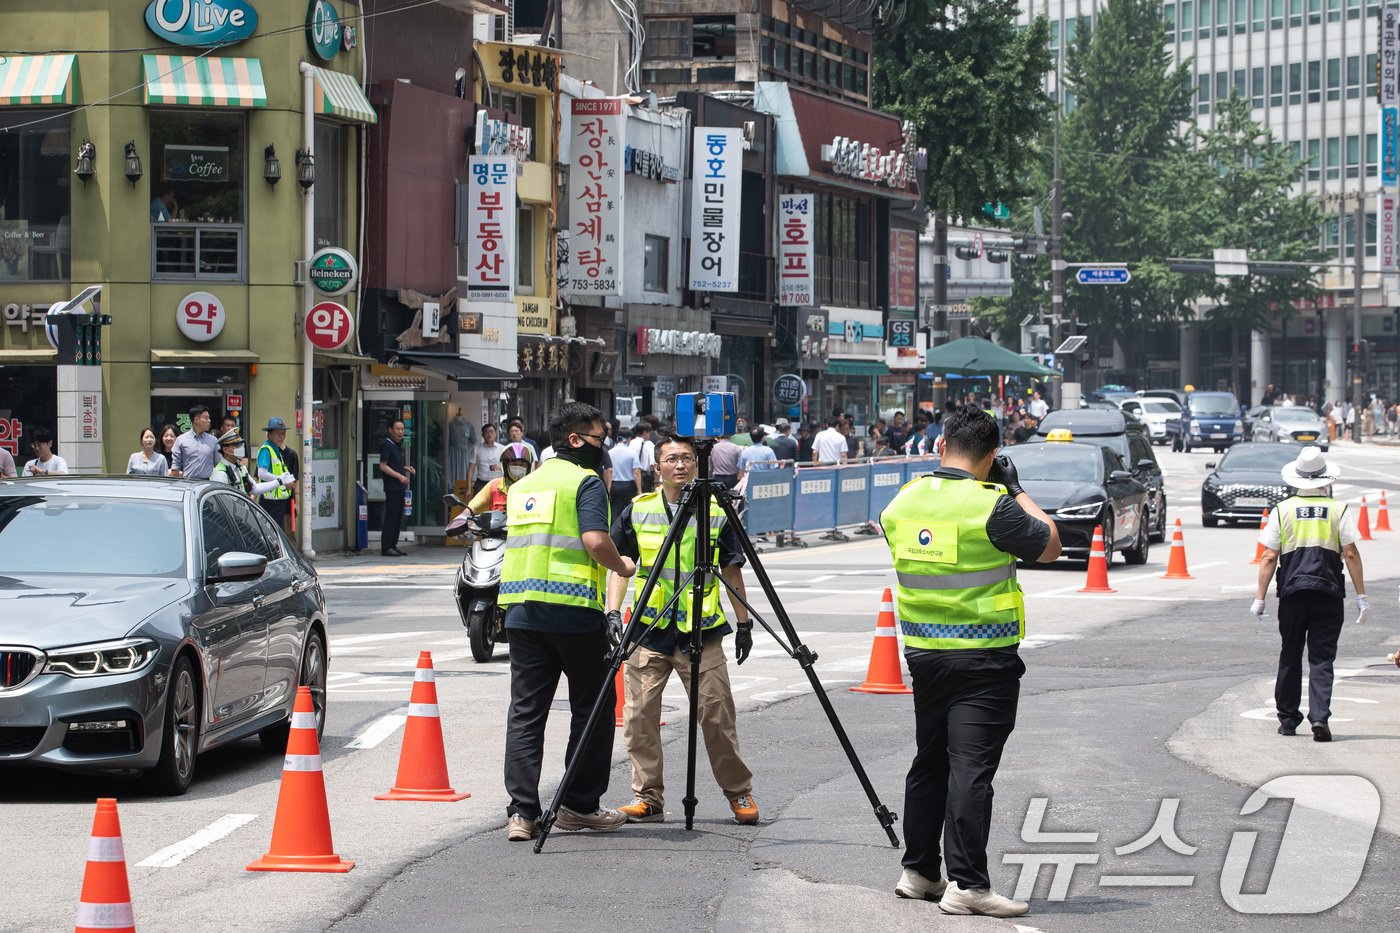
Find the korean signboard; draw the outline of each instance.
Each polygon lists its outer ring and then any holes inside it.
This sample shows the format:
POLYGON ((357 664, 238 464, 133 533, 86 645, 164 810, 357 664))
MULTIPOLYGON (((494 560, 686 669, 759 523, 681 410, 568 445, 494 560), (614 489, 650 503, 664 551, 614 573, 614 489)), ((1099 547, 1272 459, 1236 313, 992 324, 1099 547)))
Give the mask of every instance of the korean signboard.
POLYGON ((891 229, 889 233, 889 305, 891 309, 915 311, 917 300, 917 234, 914 230, 891 229))
POLYGON ((741 129, 695 127, 693 141, 693 173, 689 289, 725 292, 738 292, 739 223, 742 170, 742 133, 741 129))
POLYGON ((778 273, 778 300, 780 305, 795 306, 816 305, 813 260, 813 196, 809 194, 787 194, 779 198, 778 273))
POLYGON ((571 269, 567 291, 574 294, 620 295, 623 260, 622 240, 625 131, 625 102, 620 98, 572 99, 570 128, 572 159, 569 173, 571 269))
POLYGON ((1381 123, 1381 146, 1380 182, 1383 187, 1395 187, 1400 176, 1400 108, 1393 106, 1385 106, 1380 109, 1381 123))
POLYGON ((469 301, 509 301, 514 296, 516 165, 513 156, 469 156, 469 199, 467 241, 468 261, 467 280, 469 301))
MULTIPOLYGON (((522 316, 515 302, 474 302, 470 304, 458 298, 458 320, 459 324, 458 351, 462 356, 498 370, 514 371, 517 352, 517 335, 522 316)), ((539 332, 545 332, 543 324, 539 332)))
POLYGON ((1378 100, 1382 108, 1400 106, 1400 9, 1388 6, 1381 10, 1379 19, 1378 56, 1378 100))
POLYGON ((1400 196, 1392 192, 1383 192, 1378 197, 1378 216, 1377 232, 1379 240, 1379 258, 1382 272, 1400 272, 1400 196))

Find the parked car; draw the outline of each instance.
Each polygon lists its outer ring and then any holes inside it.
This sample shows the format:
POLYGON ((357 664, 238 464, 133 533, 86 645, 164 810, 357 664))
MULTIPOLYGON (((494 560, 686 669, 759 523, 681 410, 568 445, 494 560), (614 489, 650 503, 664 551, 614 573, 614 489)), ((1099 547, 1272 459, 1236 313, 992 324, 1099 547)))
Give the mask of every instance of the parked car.
POLYGON ((1244 425, 1240 406, 1234 394, 1229 392, 1194 392, 1188 395, 1187 402, 1178 418, 1167 422, 1167 428, 1173 451, 1190 451, 1198 447, 1209 447, 1220 453, 1233 444, 1244 440, 1244 425))
POLYGON ((66 477, 0 481, 0 765, 36 765, 68 770, 142 770, 157 791, 180 795, 191 785, 198 753, 256 734, 270 752, 285 749, 298 685, 311 687, 318 735, 325 725, 327 661, 326 611, 316 571, 254 501, 224 485, 190 480, 135 477, 66 477))
POLYGON ((1148 489, 1150 536, 1155 541, 1164 541, 1167 530, 1167 503, 1163 474, 1154 454, 1147 426, 1121 411, 1081 410, 1074 411, 1063 410, 1049 413, 1040 423, 1034 440, 1043 441, 1054 430, 1068 430, 1074 439, 1099 443, 1118 455, 1136 480, 1148 489))
POLYGON ((1280 472, 1284 466, 1296 460, 1296 450, 1273 443, 1244 442, 1232 446, 1219 463, 1209 462, 1205 465, 1213 471, 1203 481, 1201 496, 1202 522, 1205 527, 1215 527, 1222 521, 1232 524, 1242 521, 1255 526, 1260 522, 1264 509, 1271 509, 1296 491, 1282 480, 1280 472))
POLYGON ((1121 551, 1127 564, 1146 563, 1150 546, 1148 489, 1133 477, 1118 454, 1093 441, 1050 442, 1019 445, 1004 450, 1015 466, 1022 486, 1055 523, 1061 538, 1063 556, 1088 559, 1095 526, 1103 526, 1105 556, 1111 564, 1114 552, 1121 551))
POLYGON ((1275 406, 1264 408, 1262 412, 1253 419, 1251 437, 1255 441, 1319 446, 1325 453, 1329 448, 1329 437, 1326 423, 1309 408, 1297 406, 1275 406))
POLYGON ((1135 417, 1147 426, 1151 444, 1166 444, 1168 440, 1167 436, 1166 425, 1169 420, 1179 417, 1182 407, 1170 398, 1140 398, 1134 397, 1120 402, 1119 407, 1126 413, 1135 417))
POLYGON ((1260 405, 1247 409, 1241 417, 1243 425, 1243 433, 1242 438, 1245 442, 1254 440, 1254 426, 1257 421, 1270 406, 1260 405))
POLYGON ((1135 391, 1121 385, 1104 385, 1090 393, 1090 400, 1109 402, 1116 404, 1124 400, 1136 397, 1135 391))
POLYGON ((1173 389, 1147 389, 1143 390, 1139 390, 1135 393, 1142 398, 1166 398, 1175 401, 1178 405, 1183 407, 1186 405, 1187 393, 1181 390, 1173 389))

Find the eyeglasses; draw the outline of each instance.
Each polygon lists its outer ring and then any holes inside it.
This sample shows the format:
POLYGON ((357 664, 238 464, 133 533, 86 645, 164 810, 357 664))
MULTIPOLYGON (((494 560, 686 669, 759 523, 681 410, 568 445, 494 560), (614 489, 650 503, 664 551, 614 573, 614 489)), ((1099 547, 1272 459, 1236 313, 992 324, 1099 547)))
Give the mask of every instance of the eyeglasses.
POLYGON ((599 441, 600 443, 605 439, 606 435, 602 434, 580 434, 575 435, 584 438, 590 438, 599 441))
POLYGON ((675 456, 665 458, 660 462, 671 467, 684 466, 689 466, 697 462, 696 458, 692 456, 675 456))

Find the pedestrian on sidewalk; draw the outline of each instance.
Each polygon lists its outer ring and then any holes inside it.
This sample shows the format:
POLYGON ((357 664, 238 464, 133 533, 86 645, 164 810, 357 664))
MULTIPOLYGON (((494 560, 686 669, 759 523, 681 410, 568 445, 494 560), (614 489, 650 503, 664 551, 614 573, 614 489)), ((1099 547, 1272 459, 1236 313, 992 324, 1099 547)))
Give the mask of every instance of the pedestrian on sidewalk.
POLYGON ((1345 582, 1342 571, 1344 563, 1355 590, 1359 624, 1369 617, 1362 562, 1356 543, 1360 538, 1357 523, 1346 504, 1331 498, 1331 486, 1341 470, 1327 462, 1318 446, 1307 446, 1281 472, 1284 482, 1298 490, 1297 494, 1280 502, 1271 513, 1258 539, 1264 547, 1251 614, 1260 622, 1264 622, 1267 588, 1277 569, 1278 616, 1281 645, 1275 688, 1279 735, 1292 736, 1304 719, 1300 707, 1303 650, 1306 646, 1309 669, 1309 719, 1315 742, 1332 741, 1329 723, 1334 663, 1345 614, 1345 582))
MULTIPOLYGON (((702 645, 698 687, 691 682, 690 638, 695 622, 688 592, 671 603, 677 581, 687 579, 695 567, 697 523, 693 514, 667 558, 671 567, 662 570, 645 608, 632 607, 649 624, 625 669, 624 736, 632 766, 634 802, 619 808, 630 822, 662 822, 665 816, 662 741, 660 726, 662 695, 672 672, 677 672, 687 693, 698 688, 698 720, 714 776, 729 803, 736 823, 757 824, 760 815, 752 794, 752 773, 741 757, 737 737, 735 708, 722 640, 731 630, 720 603, 720 581, 707 578, 700 621, 702 645), (670 603, 672 607, 665 616, 657 616, 670 603)), ((694 441, 671 436, 657 446, 661 490, 636 497, 615 520, 611 534, 620 554, 637 562, 634 601, 653 568, 684 487, 695 478, 698 468, 694 441)), ((744 558, 737 532, 714 503, 710 515, 711 533, 723 577, 735 591, 728 598, 736 619, 735 662, 742 664, 752 649, 752 624, 741 601, 747 599, 742 572, 744 558)), ((608 616, 613 627, 621 627, 620 611, 627 589, 627 580, 614 575, 608 585, 608 616)), ((756 447, 762 440, 751 438, 756 447)))
POLYGON ((935 471, 904 486, 880 517, 896 573, 898 618, 913 686, 917 751, 906 780, 903 874, 896 887, 897 896, 938 901, 943 913, 1012 917, 1027 913, 1029 905, 991 891, 986 849, 991 821, 992 784, 1006 742, 1015 725, 1020 679, 1026 669, 1017 649, 1024 632, 1024 602, 1016 577, 1016 561, 1053 562, 1062 547, 1054 524, 1019 485, 1015 467, 1007 457, 997 455, 999 437, 995 419, 973 406, 945 418, 940 465, 935 471))
POLYGON ((405 423, 401 420, 396 420, 391 423, 388 434, 381 446, 379 468, 382 477, 384 500, 380 543, 382 556, 402 557, 407 555, 397 547, 404 514, 405 494, 409 487, 410 477, 416 474, 415 468, 407 464, 403 444, 405 433, 405 423))
POLYGON ((603 611, 608 570, 626 579, 636 572, 634 561, 619 554, 610 536, 608 492, 601 478, 605 458, 601 412, 585 403, 569 402, 559 408, 550 420, 550 439, 557 455, 509 487, 506 506, 508 534, 499 595, 510 643, 510 704, 506 728, 504 783, 509 796, 507 840, 525 842, 537 836, 540 815, 539 783, 543 760, 546 723, 561 674, 569 680, 570 730, 565 761, 577 760, 577 771, 558 812, 556 827, 566 831, 589 829, 608 831, 620 827, 627 817, 600 804, 609 782, 614 728, 611 716, 600 717, 591 736, 582 734, 595 700, 601 694, 609 706, 615 701, 608 663, 609 642, 622 634, 610 631, 603 611))
POLYGON ((211 417, 208 408, 202 405, 195 405, 189 411, 190 429, 177 437, 174 443, 170 460, 170 476, 196 479, 209 479, 217 462, 221 458, 216 436, 210 431, 211 417))
POLYGON ((266 513, 290 536, 292 532, 291 513, 293 499, 296 494, 297 473, 290 468, 284 457, 283 451, 285 446, 287 427, 285 419, 273 415, 264 428, 266 439, 259 449, 256 460, 257 477, 260 482, 275 482, 275 486, 262 494, 259 501, 266 513))

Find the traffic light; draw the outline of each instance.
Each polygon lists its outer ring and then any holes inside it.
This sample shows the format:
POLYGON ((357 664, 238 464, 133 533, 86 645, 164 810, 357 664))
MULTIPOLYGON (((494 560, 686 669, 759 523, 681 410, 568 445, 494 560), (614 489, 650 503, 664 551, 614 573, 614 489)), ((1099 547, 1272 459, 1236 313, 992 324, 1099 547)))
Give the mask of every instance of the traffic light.
POLYGON ((1213 261, 1177 260, 1168 262, 1168 271, 1181 274, 1211 274, 1215 271, 1213 261))
POLYGON ((1371 366, 1371 343, 1368 339, 1354 341, 1352 349, 1354 363, 1358 373, 1364 375, 1369 373, 1371 366))
POLYGON ((955 247, 954 252, 957 258, 963 260, 973 260, 979 258, 981 254, 975 246, 968 246, 960 245, 955 247))

